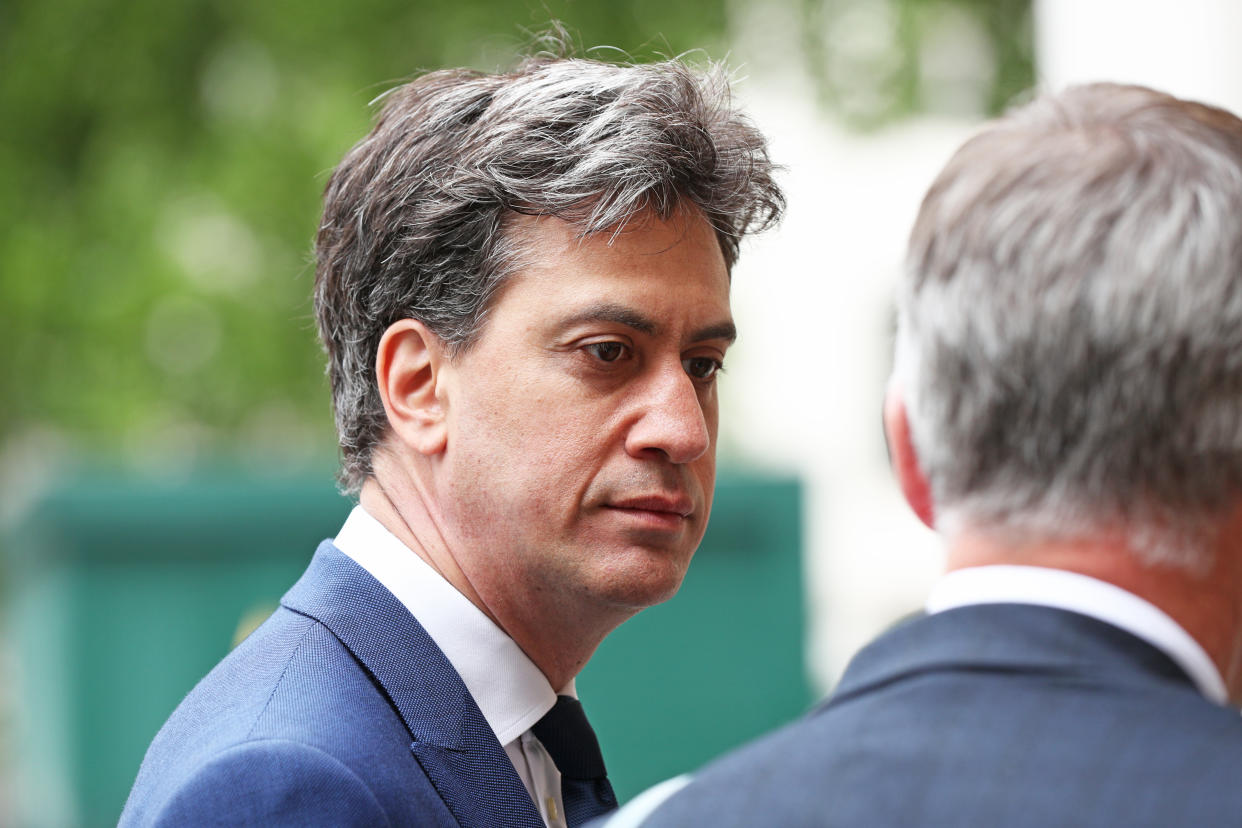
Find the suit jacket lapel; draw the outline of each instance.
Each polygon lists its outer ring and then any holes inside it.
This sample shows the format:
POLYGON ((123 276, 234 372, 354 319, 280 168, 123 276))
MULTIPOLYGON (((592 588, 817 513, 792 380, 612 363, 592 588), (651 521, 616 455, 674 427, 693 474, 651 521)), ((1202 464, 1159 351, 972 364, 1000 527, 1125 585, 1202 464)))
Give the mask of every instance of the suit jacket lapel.
POLYGON ((318 549, 306 573, 282 599, 284 606, 322 622, 353 654, 381 686, 414 738, 410 748, 451 811, 462 826, 543 826, 543 822, 508 757, 456 671, 410 612, 363 568, 326 541, 318 549))
POLYGON ((1114 626, 1077 613, 1042 606, 1011 604, 980 604, 921 617, 902 624, 861 651, 848 668, 840 684, 825 706, 835 704, 880 685, 923 673, 950 670, 978 670, 1067 676, 1081 681, 1136 682, 1169 681, 1186 685, 1191 692, 1198 692, 1189 676, 1167 655, 1146 642, 1114 626))

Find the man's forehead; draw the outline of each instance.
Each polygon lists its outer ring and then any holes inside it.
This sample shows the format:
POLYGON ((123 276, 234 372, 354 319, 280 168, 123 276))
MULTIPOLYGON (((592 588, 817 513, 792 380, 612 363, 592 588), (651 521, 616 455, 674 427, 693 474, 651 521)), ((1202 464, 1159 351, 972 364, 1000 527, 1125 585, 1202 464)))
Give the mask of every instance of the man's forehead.
POLYGON ((555 335, 586 324, 603 323, 622 326, 647 335, 670 335, 683 343, 713 340, 731 343, 737 335, 730 309, 728 272, 713 229, 697 211, 663 219, 652 213, 631 222, 619 232, 581 235, 576 224, 549 216, 521 216, 514 229, 520 246, 512 273, 494 300, 493 313, 522 312, 542 333, 555 335))

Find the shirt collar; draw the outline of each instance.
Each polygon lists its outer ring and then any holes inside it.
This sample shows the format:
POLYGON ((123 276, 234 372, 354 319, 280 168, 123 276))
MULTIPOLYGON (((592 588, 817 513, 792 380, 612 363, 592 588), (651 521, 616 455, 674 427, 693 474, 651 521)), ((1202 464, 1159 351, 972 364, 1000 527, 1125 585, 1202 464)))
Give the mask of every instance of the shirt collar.
POLYGON ((1151 603, 1112 584, 1078 573, 1042 567, 995 565, 955 570, 944 575, 934 584, 926 602, 926 611, 931 614, 962 606, 996 603, 1034 604, 1076 612, 1115 626, 1145 641, 1163 652, 1182 668, 1206 698, 1222 705, 1227 703, 1227 689, 1219 670, 1203 648, 1173 619, 1151 603))
MULTIPOLYGON (((335 546, 369 572, 411 612, 459 674, 502 746, 521 736, 555 705, 557 695, 544 675, 510 637, 431 566, 399 540, 361 506, 354 507, 334 541, 335 546)), ((561 693, 577 696, 573 680, 561 693)))

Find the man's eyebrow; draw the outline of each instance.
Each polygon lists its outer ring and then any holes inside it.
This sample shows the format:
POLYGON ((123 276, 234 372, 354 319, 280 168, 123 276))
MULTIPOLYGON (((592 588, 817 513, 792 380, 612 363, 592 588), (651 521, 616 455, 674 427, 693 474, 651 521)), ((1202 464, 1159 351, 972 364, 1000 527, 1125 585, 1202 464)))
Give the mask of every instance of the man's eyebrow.
POLYGON ((562 320, 558 326, 559 330, 566 330, 580 324, 590 322, 610 322, 622 325, 653 336, 659 328, 655 322, 632 308, 614 303, 599 303, 587 307, 562 320))
POLYGON ((737 338, 737 330, 735 324, 731 321, 726 321, 711 325, 697 331, 692 335, 691 340, 695 342, 718 339, 722 339, 732 344, 737 338))
MULTIPOLYGON (((658 334, 659 326, 656 322, 632 308, 616 303, 598 303, 587 307, 562 320, 558 326, 559 330, 566 330, 582 323, 603 321, 620 324, 646 334, 653 335, 658 334)), ((723 339, 730 343, 737 339, 736 325, 729 319, 695 331, 689 339, 694 342, 717 339, 723 339)))

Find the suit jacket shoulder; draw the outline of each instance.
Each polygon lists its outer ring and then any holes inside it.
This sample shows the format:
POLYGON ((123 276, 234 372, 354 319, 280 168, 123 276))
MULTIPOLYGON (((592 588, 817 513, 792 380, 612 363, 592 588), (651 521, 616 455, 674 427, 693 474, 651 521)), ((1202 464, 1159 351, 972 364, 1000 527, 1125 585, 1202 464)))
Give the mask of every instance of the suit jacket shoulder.
POLYGON ((152 811, 122 821, 158 825, 188 825, 253 826, 280 825, 389 826, 394 824, 373 788, 344 761, 304 743, 285 740, 251 740, 214 752, 200 765, 193 767, 152 811))
POLYGON ((304 577, 283 597, 281 608, 208 675, 179 706, 150 747, 121 820, 121 825, 227 824, 232 825, 317 824, 366 825, 543 825, 509 760, 455 671, 410 613, 362 568, 327 543, 322 544, 304 577))
POLYGON ((1053 825, 1104 826, 1242 825, 1242 792, 1235 783, 1242 771, 1242 716, 1207 701, 1165 654, 1123 631, 1081 615, 1042 607, 990 605, 959 609, 916 620, 880 638, 855 658, 832 697, 811 715, 705 768, 688 786, 670 798, 645 825, 897 826, 927 825, 1031 827, 1053 825))

